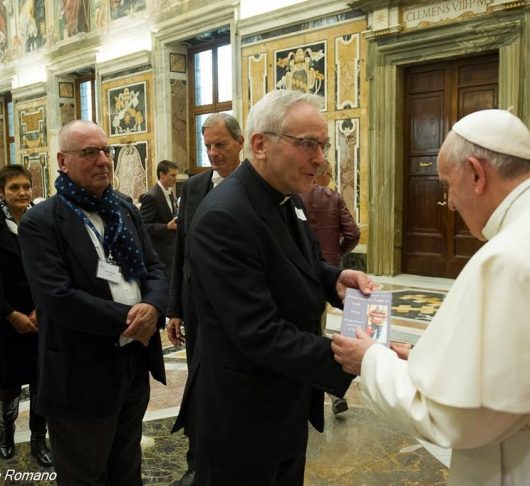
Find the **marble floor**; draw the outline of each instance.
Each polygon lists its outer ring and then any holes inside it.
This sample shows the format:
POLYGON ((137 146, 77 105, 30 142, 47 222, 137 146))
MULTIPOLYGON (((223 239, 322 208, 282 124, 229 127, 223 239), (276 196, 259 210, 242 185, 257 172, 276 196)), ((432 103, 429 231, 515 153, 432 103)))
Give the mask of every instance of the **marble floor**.
MULTIPOLYGON (((305 482, 305 486, 335 486, 442 485, 447 483, 447 468, 450 452, 401 433, 374 415, 363 403, 360 396, 360 384, 357 378, 352 384, 346 395, 350 409, 339 415, 333 415, 330 398, 325 397, 326 429, 321 435, 310 428, 305 482)), ((187 373, 185 361, 185 350, 174 348, 163 334, 164 350, 168 382, 166 387, 153 381, 151 399, 144 421, 143 454, 143 468, 144 484, 160 486, 176 485, 185 468, 186 439, 181 433, 171 434, 170 430, 178 411, 187 373)), ((0 462, 0 485, 54 485, 54 480, 24 480, 16 473, 33 472, 51 472, 39 467, 29 453, 28 400, 22 402, 16 431, 17 453, 13 459, 0 462), (20 479, 6 479, 6 473, 12 478, 20 479)), ((444 292, 451 286, 451 281, 442 279, 426 279, 403 275, 396 277, 375 278, 383 290, 399 291, 406 289, 444 292)), ((392 317, 392 339, 414 343, 428 325, 428 321, 392 317)), ((341 313, 338 309, 328 309, 327 332, 332 334, 340 329, 341 313)))

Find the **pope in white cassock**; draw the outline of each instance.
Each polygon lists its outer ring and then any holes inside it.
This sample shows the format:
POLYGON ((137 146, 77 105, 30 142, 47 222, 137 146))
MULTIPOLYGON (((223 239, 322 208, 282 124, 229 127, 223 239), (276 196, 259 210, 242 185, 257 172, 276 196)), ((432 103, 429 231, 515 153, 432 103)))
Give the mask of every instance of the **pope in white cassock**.
POLYGON ((530 131, 517 117, 504 110, 485 110, 470 114, 456 123, 444 141, 438 156, 439 179, 447 186, 449 209, 459 212, 473 235, 487 242, 470 260, 454 283, 439 311, 410 354, 407 350, 395 348, 396 352, 374 341, 360 330, 355 339, 334 335, 332 346, 336 359, 348 373, 360 374, 363 396, 375 411, 404 431, 442 446, 453 448, 448 485, 510 486, 530 484, 530 131))

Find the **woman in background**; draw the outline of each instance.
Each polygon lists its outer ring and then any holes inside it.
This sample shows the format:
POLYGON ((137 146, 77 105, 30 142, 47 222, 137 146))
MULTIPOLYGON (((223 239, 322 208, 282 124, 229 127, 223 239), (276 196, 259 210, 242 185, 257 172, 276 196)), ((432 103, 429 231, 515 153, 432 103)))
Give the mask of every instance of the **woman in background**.
POLYGON ((30 384, 30 412, 31 452, 41 466, 52 467, 52 456, 46 444, 46 419, 35 413, 35 404, 37 373, 38 329, 35 310, 22 263, 18 238, 18 224, 26 211, 32 204, 31 176, 28 170, 20 165, 8 165, 0 170, 0 459, 10 459, 15 453, 14 433, 22 385, 30 384))

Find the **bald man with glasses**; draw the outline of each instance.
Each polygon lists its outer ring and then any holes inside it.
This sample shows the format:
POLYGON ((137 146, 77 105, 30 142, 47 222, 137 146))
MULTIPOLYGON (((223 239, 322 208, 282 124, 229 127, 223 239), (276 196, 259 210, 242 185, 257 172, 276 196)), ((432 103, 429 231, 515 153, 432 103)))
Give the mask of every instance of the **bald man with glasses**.
POLYGON ((138 210, 115 193, 110 185, 113 150, 104 131, 92 122, 77 120, 64 125, 59 133, 58 176, 55 183, 57 194, 38 205, 20 222, 19 233, 23 260, 35 304, 39 326, 39 378, 36 407, 39 413, 47 417, 58 485, 124 486, 141 485, 141 449, 142 421, 149 399, 149 371, 156 380, 166 383, 159 330, 164 321, 163 314, 167 304, 168 288, 162 265, 152 247, 138 210))
POLYGON ((195 456, 196 482, 199 486, 299 486, 303 485, 309 420, 317 430, 323 431, 323 391, 343 396, 353 378, 342 371, 333 358, 330 339, 320 336, 320 320, 326 300, 340 307, 347 287, 355 287, 369 293, 375 286, 363 272, 337 269, 321 259, 319 245, 310 229, 298 194, 309 190, 329 148, 327 124, 320 114, 321 98, 296 91, 272 91, 252 107, 248 117, 245 138, 251 157, 218 187, 207 195, 195 213, 188 235, 189 280, 193 292, 198 334, 182 404, 175 428, 185 427, 195 456))

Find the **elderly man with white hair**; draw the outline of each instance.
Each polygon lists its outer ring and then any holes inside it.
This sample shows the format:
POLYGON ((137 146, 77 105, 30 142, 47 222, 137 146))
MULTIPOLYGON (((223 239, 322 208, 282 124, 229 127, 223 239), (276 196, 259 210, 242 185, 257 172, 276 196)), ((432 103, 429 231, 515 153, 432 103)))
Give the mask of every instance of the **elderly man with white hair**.
POLYGON ((329 148, 327 124, 320 111, 323 101, 320 97, 295 91, 273 90, 255 104, 248 114, 246 142, 251 154, 230 176, 204 198, 193 216, 186 242, 189 264, 188 276, 193 294, 192 311, 197 313, 197 340, 176 428, 185 426, 195 458, 196 481, 199 486, 303 486, 309 421, 319 431, 323 430, 324 390, 342 397, 353 379, 334 361, 329 338, 320 335, 320 320, 326 300, 340 307, 347 287, 356 287, 369 294, 376 287, 365 273, 334 267, 321 260, 319 245, 309 227, 298 193, 308 192, 329 148))
POLYGON ((334 336, 333 348, 336 360, 349 372, 362 375, 363 395, 375 411, 404 431, 442 446, 453 448, 449 478, 449 485, 528 485, 530 470, 530 262, 528 255, 530 236, 530 131, 517 117, 504 110, 485 110, 470 114, 456 123, 442 145, 438 158, 439 179, 447 186, 449 209, 460 213, 473 235, 488 242, 472 257, 457 279, 436 316, 406 360, 407 352, 402 350, 399 355, 359 332, 356 339, 334 336))

